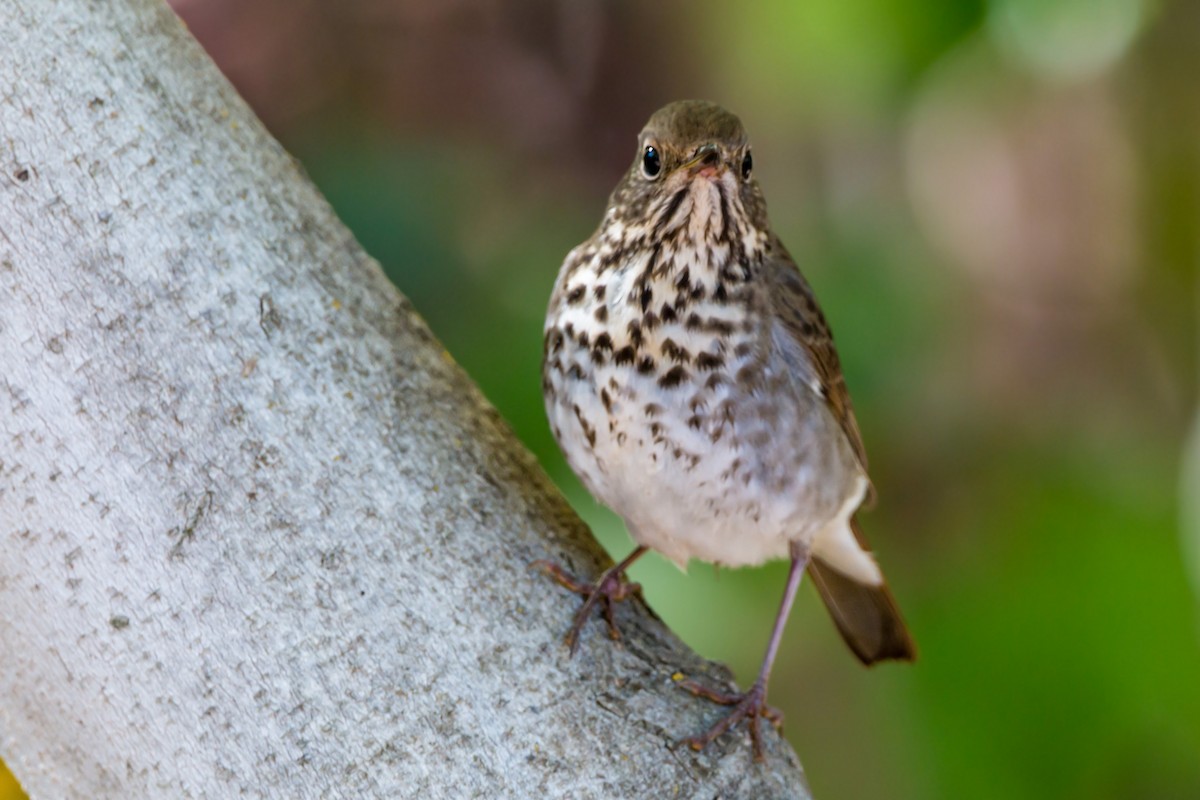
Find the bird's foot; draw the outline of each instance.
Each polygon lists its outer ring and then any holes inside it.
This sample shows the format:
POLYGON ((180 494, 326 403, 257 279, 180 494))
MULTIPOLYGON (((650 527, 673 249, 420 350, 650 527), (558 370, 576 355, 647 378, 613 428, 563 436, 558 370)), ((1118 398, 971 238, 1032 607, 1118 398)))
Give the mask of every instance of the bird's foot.
POLYGON ((580 581, 556 563, 539 559, 530 565, 552 578, 562 586, 585 597, 585 601, 576 614, 572 625, 564 639, 570 650, 570 654, 574 656, 582 629, 587 620, 591 610, 600 601, 610 637, 618 641, 621 637, 615 621, 614 604, 641 592, 641 584, 628 582, 624 574, 625 562, 610 568, 594 583, 580 581))
POLYGON ((754 759, 758 763, 764 761, 759 723, 760 718, 765 718, 778 730, 782 729, 783 713, 765 703, 766 687, 765 682, 757 681, 750 690, 744 693, 728 693, 717 691, 690 680, 679 681, 680 686, 695 695, 723 705, 733 706, 732 710, 704 733, 684 740, 686 744, 694 750, 699 751, 743 720, 747 722, 751 739, 754 759))

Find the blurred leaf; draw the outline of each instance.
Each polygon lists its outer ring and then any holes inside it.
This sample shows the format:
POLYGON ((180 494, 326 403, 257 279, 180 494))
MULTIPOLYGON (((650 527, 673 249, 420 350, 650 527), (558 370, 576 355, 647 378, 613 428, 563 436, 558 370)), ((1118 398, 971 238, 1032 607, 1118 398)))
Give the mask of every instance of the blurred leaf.
POLYGON ((735 14, 699 14, 700 24, 707 23, 705 40, 722 56, 722 82, 740 103, 765 109, 801 109, 810 114, 834 109, 863 110, 890 103, 892 94, 912 81, 916 75, 984 17, 982 0, 937 0, 916 5, 902 0, 811 0, 799 3, 783 0, 740 5, 735 14))
MULTIPOLYGON (((973 538, 986 546, 973 568, 939 582, 930 595, 937 601, 919 611, 924 635, 918 690, 929 711, 929 743, 943 767, 941 797, 1121 797, 1096 790, 1098 784, 1119 785, 1118 774, 1130 765, 1124 748, 1134 739, 1159 742, 1164 762, 1174 753, 1200 752, 1200 653, 1193 610, 1180 562, 1168 484, 1158 483, 1157 502, 1146 507, 1135 493, 1113 493, 1112 486, 1062 462, 1027 452, 996 466, 981 501, 973 538), (1096 781, 1097 770, 1109 780, 1096 781)), ((1200 796, 1200 762, 1175 761, 1172 766, 1200 796)), ((1168 476, 1129 471, 1124 476, 1133 487, 1168 476)))

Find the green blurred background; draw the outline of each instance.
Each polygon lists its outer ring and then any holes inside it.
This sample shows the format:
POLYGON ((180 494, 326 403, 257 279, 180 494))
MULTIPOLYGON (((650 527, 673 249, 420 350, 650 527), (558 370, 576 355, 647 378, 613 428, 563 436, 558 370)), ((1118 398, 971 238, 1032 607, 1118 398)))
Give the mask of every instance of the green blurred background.
MULTIPOLYGON (((819 798, 1200 798, 1200 433, 1191 435, 1196 406, 1200 238, 1200 3, 1141 0, 774 0, 759 3, 566 0, 178 0, 173 4, 215 59, 534 452, 617 558, 631 546, 618 520, 588 497, 565 466, 547 430, 540 393, 541 324, 547 296, 564 254, 593 231, 612 187, 633 156, 636 133, 653 109, 681 96, 714 99, 742 116, 755 145, 755 163, 776 227, 816 289, 836 333, 880 498, 864 521, 921 648, 916 665, 860 669, 806 588, 789 627, 770 692, 819 798)), ((697 563, 687 575, 651 557, 632 570, 654 608, 700 653, 730 664, 744 683, 754 676, 783 585, 785 564, 725 573, 697 563)))

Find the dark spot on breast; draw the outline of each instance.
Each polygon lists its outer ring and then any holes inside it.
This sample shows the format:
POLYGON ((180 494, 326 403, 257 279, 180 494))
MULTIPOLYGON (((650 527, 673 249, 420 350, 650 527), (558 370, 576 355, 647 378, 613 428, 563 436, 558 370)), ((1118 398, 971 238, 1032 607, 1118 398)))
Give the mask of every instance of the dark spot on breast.
POLYGON ((577 338, 578 343, 580 346, 585 348, 589 346, 590 342, 590 337, 586 331, 581 331, 577 338))
POLYGON ((599 283, 592 289, 596 300, 601 301, 605 299, 607 286, 603 283, 599 283))
POLYGON ((713 372, 705 382, 705 388, 711 390, 728 383, 727 377, 722 372, 713 372))
POLYGON ((563 330, 566 336, 570 338, 574 338, 575 332, 575 328, 573 323, 567 322, 564 326, 563 330))
POLYGON ((607 412, 611 414, 613 410, 613 408, 611 396, 607 389, 602 388, 600 392, 600 398, 607 412))
POLYGON ((690 290, 689 297, 692 302, 698 302, 703 300, 708 293, 703 285, 698 283, 690 290))
POLYGON ((595 443, 596 435, 595 429, 584 417, 579 406, 575 405, 573 408, 575 415, 590 446, 594 447, 595 443))
POLYGON ((689 427, 694 430, 700 430, 702 422, 702 418, 698 415, 694 415, 688 418, 687 423, 689 427))
POLYGON ((803 336, 811 338, 817 332, 815 327, 809 320, 802 320, 800 324, 800 330, 803 336))
POLYGON ((569 305, 574 305, 581 301, 585 293, 585 286, 579 285, 570 289, 565 299, 569 305))
POLYGON ((652 436, 656 439, 659 437, 662 431, 662 424, 655 422, 650 425, 649 429, 652 436))
POLYGON ((738 370, 735 376, 735 380, 740 386, 752 389, 760 383, 762 378, 761 371, 755 366, 751 365, 747 365, 738 370))
POLYGON ((665 302, 660 309, 660 316, 664 324, 677 321, 678 319, 675 308, 665 302))
POLYGON ((656 403, 649 403, 644 408, 644 414, 648 417, 654 417, 663 412, 662 406, 656 403))
POLYGON ((635 349, 631 346, 626 346, 618 350, 614 355, 613 360, 616 365, 632 364, 635 358, 635 349))
POLYGON ((682 366, 676 365, 658 379, 658 384, 661 388, 666 389, 674 388, 684 381, 688 376, 687 370, 682 366))
POLYGON ((735 325, 727 321, 715 318, 711 318, 706 321, 705 327, 708 331, 725 336, 732 334, 735 325))
POLYGON ((637 361, 637 370, 639 374, 647 375, 646 374, 654 373, 656 365, 654 359, 648 355, 644 355, 637 361))
POLYGON ((556 328, 547 331, 545 339, 544 354, 556 354, 561 351, 564 338, 561 332, 556 328))
POLYGON ((778 424, 782 409, 781 404, 777 403, 764 402, 755 405, 755 411, 761 423, 773 428, 778 424))
POLYGON ((720 271, 719 275, 720 279, 732 283, 738 283, 748 279, 748 268, 744 261, 741 263, 737 263, 731 260, 720 271))
POLYGON ((571 367, 567 371, 567 377, 572 379, 581 380, 585 378, 585 374, 583 368, 577 363, 572 363, 571 367))
POLYGON ((653 300, 653 290, 648 284, 642 288, 640 295, 640 305, 643 312, 647 310, 653 300))
POLYGON ((642 327, 647 331, 652 331, 660 324, 660 320, 657 314, 652 311, 648 311, 643 316, 641 322, 642 327))
POLYGON ((671 338, 667 338, 662 342, 661 349, 664 356, 677 363, 687 363, 690 359, 690 353, 684 348, 680 346, 671 338))
POLYGON ((699 370, 712 370, 717 369, 724 365, 724 360, 721 356, 705 352, 701 352, 696 359, 696 365, 699 370))
POLYGON ((677 276, 674 284, 677 289, 683 289, 690 285, 690 279, 689 268, 684 267, 677 276))
POLYGON ((753 347, 751 342, 741 342, 735 347, 734 352, 735 357, 742 358, 749 356, 752 351, 753 347))
POLYGON ((641 324, 637 320, 633 320, 628 324, 627 331, 630 339, 634 347, 640 347, 643 342, 643 337, 641 324))
POLYGON ((734 327, 732 323, 721 319, 715 318, 702 319, 697 313, 693 312, 687 318, 685 325, 689 330, 698 330, 719 335, 726 336, 732 334, 734 327))
POLYGON ((722 304, 728 301, 728 295, 724 282, 718 282, 715 288, 713 296, 713 301, 722 304))
POLYGON ((594 318, 599 322, 603 323, 607 321, 608 312, 607 310, 607 306, 603 305, 598 305, 594 312, 594 318))
POLYGON ((655 224, 653 235, 656 239, 673 217, 686 196, 688 188, 678 190, 672 197, 667 207, 659 218, 655 224))
POLYGON ((593 343, 594 350, 607 350, 611 351, 613 348, 613 343, 610 335, 606 332, 601 332, 595 339, 593 343))

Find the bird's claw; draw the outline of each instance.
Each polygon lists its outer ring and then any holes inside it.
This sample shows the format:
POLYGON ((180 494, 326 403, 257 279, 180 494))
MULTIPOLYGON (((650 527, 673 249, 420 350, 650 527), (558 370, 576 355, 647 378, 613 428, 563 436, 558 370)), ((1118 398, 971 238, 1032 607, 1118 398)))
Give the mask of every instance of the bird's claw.
POLYGON ((587 598, 575 616, 572 625, 563 639, 573 656, 577 648, 580 635, 592 609, 599 602, 603 602, 603 613, 611 640, 620 640, 621 636, 615 620, 614 603, 623 601, 641 592, 641 584, 625 581, 624 570, 616 567, 610 568, 595 583, 581 581, 557 564, 546 560, 537 560, 530 565, 553 579, 563 587, 587 598))
POLYGON ((783 713, 765 703, 766 691, 764 683, 757 683, 746 693, 728 693, 715 690, 691 680, 681 680, 677 685, 693 694, 719 704, 734 707, 724 717, 702 734, 683 740, 692 750, 699 751, 743 720, 747 721, 755 762, 764 761, 759 721, 763 717, 778 730, 782 731, 783 713))

